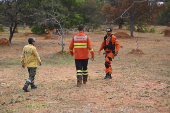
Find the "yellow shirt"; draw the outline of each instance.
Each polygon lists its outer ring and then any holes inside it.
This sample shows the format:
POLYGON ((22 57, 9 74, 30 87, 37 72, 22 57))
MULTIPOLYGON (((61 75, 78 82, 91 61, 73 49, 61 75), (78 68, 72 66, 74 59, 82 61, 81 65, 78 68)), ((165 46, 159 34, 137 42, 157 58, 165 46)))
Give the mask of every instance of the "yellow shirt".
POLYGON ((40 64, 41 62, 41 61, 38 53, 36 49, 32 44, 29 44, 25 46, 24 45, 23 52, 21 60, 21 64, 24 65, 24 59, 26 62, 26 66, 29 67, 37 67, 37 60, 40 64))

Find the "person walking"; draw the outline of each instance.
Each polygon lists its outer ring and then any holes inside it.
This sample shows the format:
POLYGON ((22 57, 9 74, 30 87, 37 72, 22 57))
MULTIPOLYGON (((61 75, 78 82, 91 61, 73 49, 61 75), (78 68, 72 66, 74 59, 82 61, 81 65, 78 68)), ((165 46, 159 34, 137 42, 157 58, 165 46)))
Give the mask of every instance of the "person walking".
POLYGON ((79 31, 79 33, 74 35, 72 38, 69 48, 69 51, 72 56, 74 55, 76 68, 77 72, 77 87, 80 87, 82 84, 82 80, 84 85, 85 84, 86 84, 88 77, 88 72, 87 68, 89 56, 89 51, 90 51, 92 58, 92 62, 94 59, 94 52, 92 48, 90 40, 88 35, 84 34, 84 27, 83 25, 79 25, 78 29, 79 31), (74 48, 74 52, 73 50, 74 48))
POLYGON ((34 85, 34 79, 36 74, 37 64, 37 60, 39 63, 41 67, 41 60, 37 51, 35 47, 34 48, 35 43, 35 39, 32 37, 31 36, 28 40, 28 42, 29 44, 25 46, 24 45, 21 61, 22 67, 25 68, 25 65, 24 60, 26 63, 26 65, 28 69, 29 74, 29 78, 27 79, 25 84, 23 88, 23 89, 25 92, 29 92, 28 87, 30 85, 31 85, 31 89, 36 89, 37 87, 38 86, 34 85))
POLYGON ((119 49, 119 43, 117 37, 112 34, 112 30, 111 28, 107 28, 106 30, 107 34, 104 38, 104 39, 99 50, 99 54, 100 56, 100 51, 104 49, 105 51, 105 64, 106 70, 105 68, 106 76, 105 75, 104 79, 112 79, 111 73, 112 75, 112 71, 111 62, 113 57, 114 59, 114 56, 117 56, 119 49))

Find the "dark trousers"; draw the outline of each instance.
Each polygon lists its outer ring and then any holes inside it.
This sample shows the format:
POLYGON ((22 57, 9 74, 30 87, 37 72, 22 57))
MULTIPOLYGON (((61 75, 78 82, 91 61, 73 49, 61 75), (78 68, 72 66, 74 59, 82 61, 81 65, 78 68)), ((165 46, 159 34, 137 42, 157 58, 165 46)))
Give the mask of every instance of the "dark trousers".
POLYGON ((75 59, 76 70, 87 70, 88 60, 89 59, 75 59))
POLYGON ((36 73, 36 69, 38 68, 34 67, 28 67, 29 77, 26 81, 25 85, 27 86, 31 85, 32 87, 34 84, 34 80, 36 73))
POLYGON ((77 72, 77 77, 78 77, 82 78, 79 76, 81 76, 84 75, 82 76, 88 75, 87 67, 88 63, 88 59, 75 59, 75 63, 77 72))

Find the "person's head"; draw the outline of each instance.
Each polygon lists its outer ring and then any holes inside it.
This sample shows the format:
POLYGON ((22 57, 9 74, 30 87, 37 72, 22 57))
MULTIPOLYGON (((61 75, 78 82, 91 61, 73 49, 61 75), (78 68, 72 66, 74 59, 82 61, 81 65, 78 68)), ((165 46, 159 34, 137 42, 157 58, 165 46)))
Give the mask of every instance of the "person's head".
POLYGON ((112 29, 110 28, 108 28, 106 29, 107 35, 111 35, 112 31, 112 29))
POLYGON ((79 25, 78 30, 80 31, 84 31, 84 26, 83 25, 79 25))
POLYGON ((30 44, 34 45, 35 41, 35 38, 31 37, 29 37, 28 42, 30 44))

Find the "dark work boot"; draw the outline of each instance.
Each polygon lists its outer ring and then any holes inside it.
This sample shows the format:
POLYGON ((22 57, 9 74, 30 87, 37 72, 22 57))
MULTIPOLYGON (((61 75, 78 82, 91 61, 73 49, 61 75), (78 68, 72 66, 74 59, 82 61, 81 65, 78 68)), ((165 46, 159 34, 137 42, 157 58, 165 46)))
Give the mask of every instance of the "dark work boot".
POLYGON ((108 74, 108 78, 111 79, 112 79, 111 73, 109 76, 108 74))
POLYGON ((89 75, 83 75, 83 84, 86 84, 88 76, 89 75))
POLYGON ((37 86, 35 85, 31 85, 31 89, 37 89, 37 86))
POLYGON ((109 78, 109 74, 108 72, 104 78, 105 79, 109 78))
POLYGON ((103 78, 105 79, 109 78, 108 77, 106 73, 106 76, 103 78))
POLYGON ((29 92, 29 91, 28 88, 27 90, 28 86, 24 85, 23 89, 25 92, 29 92))
POLYGON ((81 87, 82 83, 82 75, 77 75, 77 87, 81 87))

